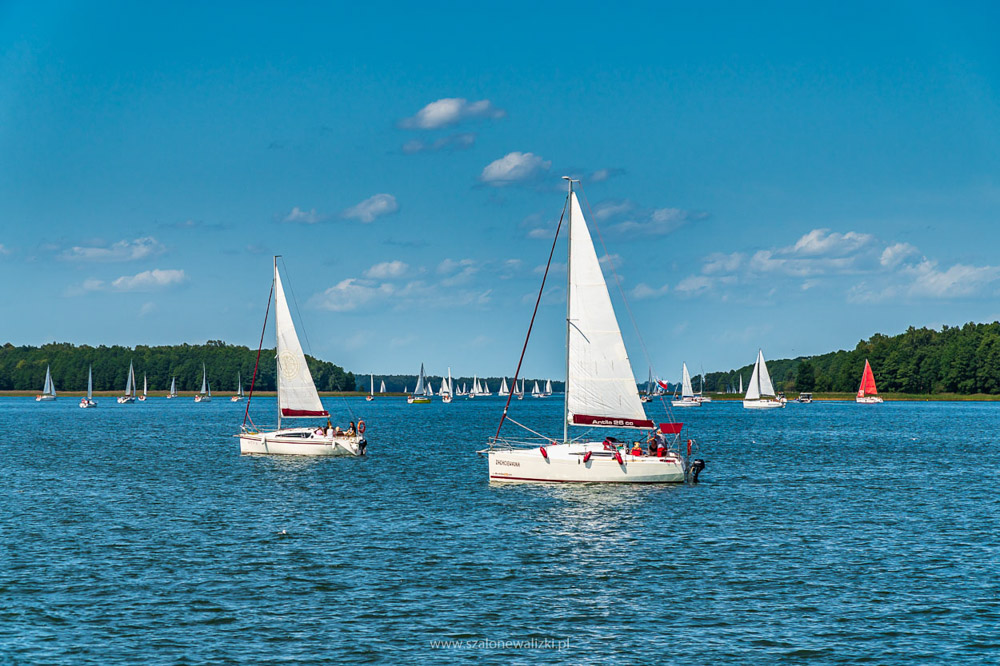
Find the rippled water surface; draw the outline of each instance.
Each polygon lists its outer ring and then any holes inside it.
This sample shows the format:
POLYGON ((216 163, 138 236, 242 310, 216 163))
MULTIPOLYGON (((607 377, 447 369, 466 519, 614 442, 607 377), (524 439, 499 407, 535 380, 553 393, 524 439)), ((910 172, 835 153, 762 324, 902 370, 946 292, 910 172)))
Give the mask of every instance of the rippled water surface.
MULTIPOLYGON (((187 398, 121 407, 105 397, 97 410, 79 410, 73 398, 38 404, 29 399, 0 398, 0 525, 0 660, 9 663, 134 663, 373 662, 739 663, 758 662, 983 663, 1000 661, 1000 442, 1000 403, 812 404, 757 414, 724 402, 681 413, 709 465, 699 485, 670 487, 490 486, 484 460, 475 454, 498 421, 503 402, 496 398, 408 407, 402 399, 324 401, 343 425, 353 415, 367 419, 371 453, 366 459, 241 458, 235 438, 244 407, 220 400, 201 406, 187 398)), ((555 399, 516 403, 517 420, 558 433, 562 402, 555 399)), ((254 400, 262 419, 273 409, 273 399, 254 400)))

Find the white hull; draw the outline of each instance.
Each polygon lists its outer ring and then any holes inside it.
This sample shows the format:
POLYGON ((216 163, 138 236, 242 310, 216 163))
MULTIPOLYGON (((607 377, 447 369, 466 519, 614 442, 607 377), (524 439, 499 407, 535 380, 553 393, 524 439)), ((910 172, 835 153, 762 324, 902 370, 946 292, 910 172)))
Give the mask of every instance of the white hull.
POLYGON ((93 408, 97 407, 97 403, 91 400, 85 398, 80 401, 79 406, 81 408, 93 408))
POLYGON ((172 399, 178 397, 177 395, 167 395, 166 398, 168 399, 172 399))
POLYGON ((366 401, 373 401, 373 396, 369 395, 370 396, 366 396, 366 401))
POLYGON ((679 400, 672 400, 670 404, 674 407, 682 408, 693 407, 700 407, 702 404, 702 402, 696 399, 692 398, 686 398, 679 400))
POLYGON ((682 459, 674 452, 662 458, 654 456, 634 456, 622 453, 622 464, 618 463, 612 452, 604 450, 603 442, 556 444, 545 447, 548 457, 544 457, 539 448, 523 449, 497 449, 487 452, 490 481, 498 483, 684 483, 685 471, 682 459), (586 463, 582 460, 589 451, 592 455, 586 463))
POLYGON ((56 398, 56 396, 50 395, 36 395, 36 402, 47 401, 54 401, 56 398))
POLYGON ((260 433, 246 433, 239 435, 241 454, 260 454, 322 456, 362 456, 362 449, 360 442, 363 438, 357 435, 342 435, 338 436, 322 434, 322 430, 307 428, 292 428, 260 433))
POLYGON ((407 398, 408 404, 430 404, 432 400, 428 397, 419 397, 415 398, 411 396, 407 398))
POLYGON ((695 396, 695 400, 702 403, 710 403, 712 402, 712 398, 708 396, 695 396))
POLYGON ((441 397, 442 404, 443 403, 448 404, 452 402, 452 397, 448 395, 446 395, 441 397))
POLYGON ((130 404, 134 403, 135 399, 131 397, 121 396, 116 399, 119 404, 130 404))
POLYGON ((882 397, 878 396, 866 396, 862 397, 856 397, 856 403, 861 404, 880 404, 884 402, 882 397))
POLYGON ((765 399, 750 400, 743 399, 743 407, 746 409, 764 409, 785 408, 785 402, 780 400, 765 399))
POLYGON ((140 396, 136 399, 141 402, 145 402, 146 400, 146 396, 140 396))
POLYGON ((194 399, 195 402, 209 402, 212 400, 211 396, 203 395, 197 395, 194 399))

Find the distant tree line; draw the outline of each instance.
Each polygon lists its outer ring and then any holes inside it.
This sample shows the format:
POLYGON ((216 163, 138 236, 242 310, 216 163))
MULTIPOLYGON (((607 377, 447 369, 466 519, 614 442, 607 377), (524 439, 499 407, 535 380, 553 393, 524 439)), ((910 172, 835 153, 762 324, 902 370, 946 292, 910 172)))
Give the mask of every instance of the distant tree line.
MULTIPOLYGON (((405 390, 412 391, 415 387, 418 375, 386 375, 374 374, 374 381, 375 393, 379 392, 381 381, 385 381, 387 393, 401 393, 405 390)), ((480 383, 486 382, 491 393, 496 394, 502 383, 502 377, 477 377, 480 383)), ((357 391, 368 393, 370 386, 370 374, 356 374, 357 391)), ((538 382, 540 389, 544 389, 547 379, 524 378, 525 392, 530 394, 534 382, 538 382)), ((471 390, 473 383, 473 377, 451 377, 457 390, 464 384, 471 390)), ((436 375, 425 375, 425 381, 430 381, 435 394, 439 392, 443 377, 436 375)), ((558 381, 552 381, 554 392, 562 392, 564 382, 558 381)), ((507 377, 508 388, 513 389, 511 377, 507 377)))
MULTIPOLYGON (((89 366, 93 366, 94 391, 124 390, 130 361, 132 361, 141 392, 143 375, 147 378, 149 391, 164 391, 169 389, 172 377, 176 377, 178 391, 195 391, 200 389, 202 381, 202 366, 204 362, 212 391, 236 391, 238 372, 242 379, 245 391, 249 391, 257 352, 244 346, 230 345, 218 340, 212 340, 203 345, 139 346, 132 348, 121 346, 77 346, 67 343, 54 343, 41 346, 15 346, 9 343, 0 348, 0 390, 42 390, 46 367, 50 367, 57 390, 86 391, 89 366)), ((353 374, 334 364, 307 356, 307 363, 317 387, 321 391, 353 391, 357 381, 353 374)), ((275 349, 263 349, 255 385, 258 390, 275 390, 275 349)))
MULTIPOLYGON (((941 330, 911 327, 901 334, 894 336, 876 334, 867 340, 861 340, 852 351, 841 350, 818 356, 766 361, 776 390, 818 392, 853 392, 858 389, 866 358, 870 360, 879 392, 921 393, 1000 394, 1000 321, 987 324, 968 323, 961 327, 943 326, 941 330)), ((738 388, 740 375, 746 387, 753 369, 752 364, 735 370, 705 374, 705 386, 708 391, 725 392, 728 387, 738 388)))

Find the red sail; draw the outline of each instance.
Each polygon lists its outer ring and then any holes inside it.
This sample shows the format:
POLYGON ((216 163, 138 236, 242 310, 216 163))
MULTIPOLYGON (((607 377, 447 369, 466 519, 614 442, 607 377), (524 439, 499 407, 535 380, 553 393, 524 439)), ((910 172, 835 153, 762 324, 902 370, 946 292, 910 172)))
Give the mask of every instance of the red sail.
POLYGON ((866 362, 860 387, 858 391, 858 397, 863 397, 867 395, 877 395, 877 391, 874 376, 869 362, 866 358, 866 362))

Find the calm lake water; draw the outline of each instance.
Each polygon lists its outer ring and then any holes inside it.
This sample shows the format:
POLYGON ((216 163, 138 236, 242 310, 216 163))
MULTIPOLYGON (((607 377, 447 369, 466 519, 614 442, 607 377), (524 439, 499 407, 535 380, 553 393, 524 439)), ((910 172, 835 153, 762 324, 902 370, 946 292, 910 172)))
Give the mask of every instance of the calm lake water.
MULTIPOLYGON (((367 419, 370 455, 365 459, 241 458, 235 438, 244 406, 220 400, 202 406, 185 399, 121 406, 104 397, 95 410, 79 410, 73 397, 37 405, 32 399, 0 398, 0 525, 0 663, 314 663, 318 662, 657 663, 983 663, 1000 661, 1000 403, 890 403, 880 406, 817 402, 765 413, 745 412, 738 403, 718 403, 679 414, 709 463, 699 485, 670 487, 490 486, 484 460, 475 454, 499 420, 502 399, 457 400, 452 405, 408 406, 403 399, 324 399, 342 426, 353 415, 367 419)), ((515 402, 517 420, 560 433, 561 399, 515 402)), ((273 397, 253 401, 261 421, 273 414, 273 397)))

